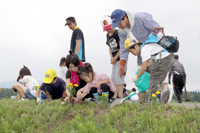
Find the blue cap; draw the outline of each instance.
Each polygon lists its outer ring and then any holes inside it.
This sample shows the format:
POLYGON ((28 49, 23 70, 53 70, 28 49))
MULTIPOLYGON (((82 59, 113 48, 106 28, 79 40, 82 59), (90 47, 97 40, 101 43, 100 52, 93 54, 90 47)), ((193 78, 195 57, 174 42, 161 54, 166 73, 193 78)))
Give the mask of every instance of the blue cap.
POLYGON ((112 22, 111 29, 113 29, 117 27, 118 27, 118 26, 120 23, 125 14, 126 14, 125 11, 124 11, 120 9, 117 9, 113 11, 111 15, 112 22))

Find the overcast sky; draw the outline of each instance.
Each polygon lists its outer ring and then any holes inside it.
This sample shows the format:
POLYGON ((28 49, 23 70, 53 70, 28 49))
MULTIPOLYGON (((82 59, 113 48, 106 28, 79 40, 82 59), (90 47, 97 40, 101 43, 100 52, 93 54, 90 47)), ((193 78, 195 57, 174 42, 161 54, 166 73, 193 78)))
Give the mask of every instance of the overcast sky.
MULTIPOLYGON (((165 33, 168 35, 172 35, 177 36, 180 42, 180 47, 178 53, 180 58, 180 62, 184 65, 187 75, 187 90, 193 90, 200 89, 199 85, 200 67, 199 59, 200 55, 200 0, 189 0, 185 1, 181 0, 105 0, 95 0, 16 0, 0 0, 0 79, 0 83, 4 81, 12 81, 16 79, 22 66, 25 65, 31 70, 33 77, 39 80, 43 80, 44 76, 46 70, 52 68, 58 70, 59 62, 61 57, 65 57, 68 53, 70 47, 70 43, 72 32, 67 26, 64 26, 66 17, 74 16, 78 25, 83 32, 85 39, 86 61, 91 63, 95 72, 105 72, 110 78, 112 65, 110 63, 108 47, 105 43, 106 39, 106 33, 104 33, 100 22, 101 18, 105 15, 111 15, 113 10, 118 9, 128 10, 132 12, 145 12, 153 15, 153 17, 161 26, 165 27, 165 33)), ((130 90, 134 85, 131 79, 137 64, 137 58, 129 53, 128 71, 126 77, 126 82, 130 90)))

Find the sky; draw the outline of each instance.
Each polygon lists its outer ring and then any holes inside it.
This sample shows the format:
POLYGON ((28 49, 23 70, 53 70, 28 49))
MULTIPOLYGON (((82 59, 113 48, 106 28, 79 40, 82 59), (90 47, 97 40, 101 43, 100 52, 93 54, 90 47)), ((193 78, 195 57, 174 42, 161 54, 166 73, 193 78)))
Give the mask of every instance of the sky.
MULTIPOLYGON (((104 32, 100 22, 101 18, 105 15, 110 15, 116 9, 120 9, 127 10, 131 12, 145 12, 153 15, 153 19, 165 28, 165 34, 168 35, 177 36, 180 43, 180 47, 178 53, 180 62, 184 65, 187 76, 187 90, 195 90, 199 89, 200 63, 197 58, 200 57, 200 7, 199 9, 200 1, 198 0, 189 0, 185 1, 181 0, 104 0, 74 0, 22 0, 0 0, 0 79, 0 83, 3 82, 16 81, 20 69, 25 65, 30 69, 33 77, 38 80, 42 81, 45 73, 47 69, 53 69, 58 70, 59 62, 62 57, 66 57, 70 48, 70 43, 72 32, 67 26, 64 26, 66 18, 70 16, 74 16, 77 22, 77 24, 83 32, 85 40, 86 57, 86 61, 91 63, 95 72, 102 73, 106 73, 110 78, 111 74, 112 66, 110 63, 109 50, 106 44, 106 32, 104 32)), ((125 80, 128 89, 134 88, 134 84, 131 79, 137 66, 137 58, 129 53, 128 69, 125 80)))

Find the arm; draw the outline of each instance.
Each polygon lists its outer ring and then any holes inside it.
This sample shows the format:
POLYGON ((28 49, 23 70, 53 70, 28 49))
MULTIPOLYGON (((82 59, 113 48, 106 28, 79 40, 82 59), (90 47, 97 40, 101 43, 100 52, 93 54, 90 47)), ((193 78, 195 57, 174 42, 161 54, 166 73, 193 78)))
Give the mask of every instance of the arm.
POLYGON ((80 47, 80 41, 81 43, 80 38, 79 40, 77 37, 76 42, 75 54, 78 55, 80 47))
POLYGON ((67 79, 66 80, 66 93, 69 98, 70 96, 70 94, 68 85, 70 82, 70 78, 69 78, 67 79))
POLYGON ((125 92, 125 93, 128 97, 129 93, 126 91, 125 92))
POLYGON ((129 53, 128 51, 123 52, 124 48, 124 43, 126 39, 126 34, 120 33, 119 31, 118 35, 120 40, 119 42, 120 46, 120 60, 127 60, 129 53))
POLYGON ((152 15, 145 13, 143 15, 143 23, 145 28, 152 32, 153 32, 155 27, 160 27, 160 25, 155 21, 153 19, 152 15))
POLYGON ((111 60, 113 58, 110 46, 109 48, 109 52, 111 60))
POLYGON ((100 88, 101 83, 102 84, 106 84, 110 83, 110 80, 109 79, 105 79, 97 83, 94 87, 96 88, 100 88))
MULTIPOLYGON (((138 78, 147 70, 147 64, 148 60, 147 60, 143 62, 142 63, 141 69, 137 75, 137 79, 138 78)), ((149 58, 149 60, 150 60, 150 59, 149 58)))
POLYGON ((36 94, 36 98, 40 98, 39 97, 41 90, 39 89, 37 89, 36 94))
POLYGON ((114 57, 114 58, 116 61, 118 57, 119 57, 121 49, 119 49, 119 50, 115 56, 114 57))

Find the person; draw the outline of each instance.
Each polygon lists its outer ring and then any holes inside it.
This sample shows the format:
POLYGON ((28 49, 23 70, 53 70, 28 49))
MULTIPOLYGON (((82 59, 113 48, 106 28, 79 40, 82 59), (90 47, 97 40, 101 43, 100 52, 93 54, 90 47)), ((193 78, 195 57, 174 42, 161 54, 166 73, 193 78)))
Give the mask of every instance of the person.
POLYGON ((175 58, 175 60, 172 66, 168 75, 169 80, 169 84, 171 84, 171 83, 170 79, 172 74, 173 74, 173 86, 174 92, 176 95, 179 103, 182 103, 182 94, 183 94, 182 90, 186 82, 186 75, 185 70, 182 64, 178 61, 179 57, 176 53, 175 58))
POLYGON ((133 76, 132 78, 133 82, 137 80, 147 69, 147 65, 148 66, 152 64, 152 57, 154 61, 155 60, 154 66, 151 72, 149 83, 150 81, 151 94, 154 93, 162 87, 162 84, 164 80, 174 61, 174 54, 170 53, 163 48, 163 47, 156 43, 150 42, 152 43, 140 45, 142 44, 140 43, 135 43, 135 38, 134 37, 130 38, 125 41, 124 50, 130 52, 137 57, 140 53, 142 61, 141 69, 138 73, 138 74, 133 76))
POLYGON ((80 89, 80 91, 83 93, 78 93, 75 102, 77 102, 81 100, 84 97, 91 91, 92 95, 93 94, 95 101, 99 102, 99 95, 103 95, 108 97, 109 99, 108 103, 110 100, 114 95, 115 90, 116 90, 114 85, 113 83, 107 75, 103 73, 94 73, 93 69, 90 63, 85 63, 85 66, 80 66, 79 69, 80 70, 79 75, 81 78, 87 82, 86 86, 80 89))
MULTIPOLYGON (((119 70, 120 76, 127 74, 126 73, 126 66, 128 59, 129 52, 125 51, 124 50, 124 43, 126 39, 126 38, 135 37, 139 42, 144 43, 147 39, 151 32, 152 33, 153 32, 155 27, 160 27, 160 26, 153 18, 151 14, 140 12, 132 12, 126 11, 119 9, 117 9, 113 11, 111 15, 112 23, 111 27, 112 29, 116 27, 118 27, 118 29, 119 33, 118 33, 120 41, 120 50, 121 48, 120 55, 120 72, 119 70)), ((139 99, 145 99, 141 101, 141 102, 145 100, 146 92, 141 92, 143 93, 139 93, 139 99)), ((142 57, 138 55, 137 58, 137 62, 138 66, 142 64, 141 58, 142 57)), ((153 65, 149 66, 148 65, 147 72, 150 73, 153 68, 153 65)))
MULTIPOLYGON (((130 100, 134 102, 138 101, 138 94, 136 94, 132 96, 131 95, 130 100)), ((132 93, 131 91, 130 95, 136 92, 136 89, 134 88, 132 88, 132 93)))
POLYGON ((106 37, 107 38, 106 45, 108 45, 109 49, 110 58, 112 66, 111 79, 115 86, 116 90, 114 95, 113 98, 116 99, 117 97, 122 98, 123 98, 123 92, 124 76, 120 77, 119 73, 120 63, 120 56, 119 58, 120 50, 119 41, 118 30, 116 29, 111 29, 112 20, 111 19, 109 16, 104 16, 101 21, 102 27, 103 27, 103 31, 105 31, 107 32, 106 37))
POLYGON ((58 68, 58 73, 57 77, 62 78, 60 79, 64 79, 62 80, 66 82, 66 74, 67 70, 66 63, 66 59, 67 58, 63 57, 60 59, 59 70, 58 68))
POLYGON ((22 100, 32 99, 36 99, 36 95, 35 97, 34 92, 37 88, 38 85, 39 87, 39 85, 35 78, 33 78, 31 72, 29 68, 27 68, 24 64, 24 67, 20 69, 19 74, 19 76, 17 80, 18 80, 18 83, 12 87, 14 91, 18 93, 22 96, 22 100))
POLYGON ((79 59, 83 62, 85 62, 86 61, 85 56, 85 49, 84 38, 82 30, 77 26, 77 23, 74 17, 69 17, 66 19, 66 23, 65 26, 67 26, 73 31, 72 35, 71 40, 70 50, 77 55, 78 55, 79 59))
POLYGON ((53 100, 57 99, 61 99, 62 101, 66 100, 65 101, 69 100, 70 93, 69 95, 68 89, 67 91, 66 89, 66 84, 61 78, 57 77, 57 72, 53 69, 49 69, 45 72, 45 76, 42 84, 39 88, 36 93, 37 103, 41 103, 41 99, 39 97, 41 91, 43 91, 46 95, 47 99, 53 99, 53 100))
MULTIPOLYGON (((79 86, 74 89, 76 89, 76 93, 72 96, 75 97, 76 97, 77 94, 82 93, 82 91, 80 89, 86 86, 87 83, 79 77, 78 73, 79 75, 79 72, 78 67, 83 66, 85 66, 83 62, 81 61, 80 60, 78 56, 75 54, 71 52, 73 51, 69 51, 69 55, 67 55, 66 65, 68 69, 68 70, 66 74, 66 82, 67 88, 69 88, 68 86, 70 82, 72 85, 76 84, 79 86)), ((90 92, 89 94, 85 96, 82 100, 84 100, 86 98, 92 98, 90 99, 94 98, 92 94, 90 92)))
POLYGON ((123 92, 123 98, 127 97, 129 94, 126 88, 126 83, 124 83, 123 92))

